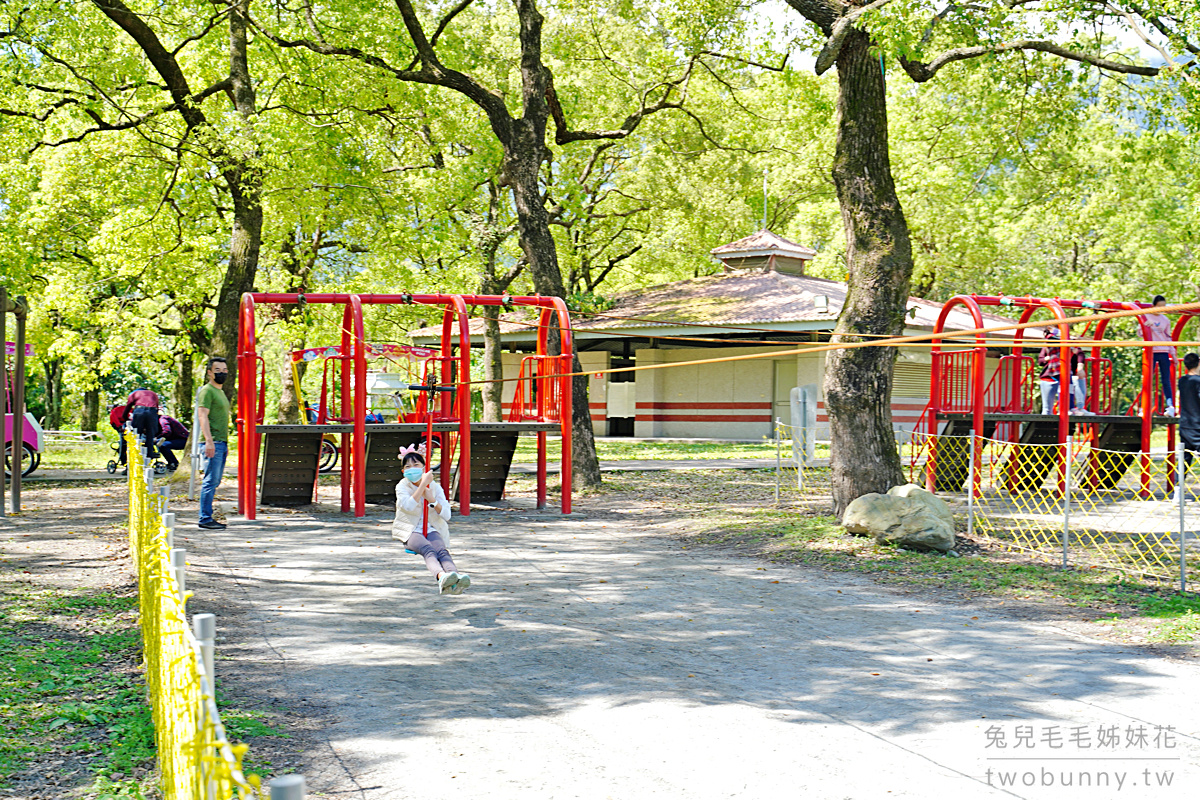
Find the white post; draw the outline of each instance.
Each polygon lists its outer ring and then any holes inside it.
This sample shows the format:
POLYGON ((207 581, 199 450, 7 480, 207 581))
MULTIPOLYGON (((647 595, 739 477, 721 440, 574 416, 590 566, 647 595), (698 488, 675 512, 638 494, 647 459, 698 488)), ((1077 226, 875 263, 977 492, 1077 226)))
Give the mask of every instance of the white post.
POLYGON ((1186 592, 1186 535, 1185 504, 1186 492, 1184 483, 1186 474, 1185 463, 1185 449, 1181 440, 1177 443, 1176 454, 1177 469, 1176 486, 1176 493, 1178 497, 1179 517, 1180 579, 1180 592, 1186 592))
POLYGON ((174 549, 174 540, 175 514, 172 512, 167 512, 162 515, 162 526, 165 532, 166 539, 168 550, 174 549))
POLYGON ((269 783, 270 795, 270 800, 306 800, 306 785, 304 776, 292 774, 275 778, 269 783))
POLYGON ((976 438, 976 432, 972 430, 969 443, 969 457, 967 490, 968 528, 968 537, 973 537, 974 531, 974 492, 976 483, 975 474, 975 454, 977 445, 976 438))
POLYGON ((178 587, 179 599, 182 604, 184 602, 186 587, 186 551, 182 548, 174 548, 169 551, 170 555, 170 564, 178 587))
POLYGON ((1069 520, 1072 474, 1072 436, 1067 434, 1064 453, 1065 465, 1063 504, 1063 544, 1062 565, 1065 569, 1068 564, 1069 520))
POLYGON ((190 471, 187 497, 189 501, 195 499, 196 483, 197 474, 200 470, 202 450, 200 444, 202 438, 198 429, 198 422, 199 396, 204 387, 203 383, 196 393, 193 403, 192 430, 190 436, 190 471))
MULTIPOLYGON (((215 702, 216 695, 214 674, 215 618, 214 614, 195 614, 192 620, 192 627, 199 646, 201 660, 204 670, 204 674, 201 680, 201 692, 198 701, 198 709, 201 740, 207 742, 208 706, 204 692, 206 688, 215 702)), ((201 758, 201 774, 207 790, 205 797, 210 798, 215 797, 215 787, 208 758, 201 758)))
POLYGON ((205 671, 209 681, 209 687, 215 698, 215 681, 214 662, 215 640, 215 615, 208 613, 195 614, 192 619, 193 631, 200 645, 205 671))
POLYGON ((781 467, 781 443, 782 425, 781 418, 776 418, 775 423, 776 457, 775 484, 774 494, 775 504, 778 505, 780 501, 781 467))

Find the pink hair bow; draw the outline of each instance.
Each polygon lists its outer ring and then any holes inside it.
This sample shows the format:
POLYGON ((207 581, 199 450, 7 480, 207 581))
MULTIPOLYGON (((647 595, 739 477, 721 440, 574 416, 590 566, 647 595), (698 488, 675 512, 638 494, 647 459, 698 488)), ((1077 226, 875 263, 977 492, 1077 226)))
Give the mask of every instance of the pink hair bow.
POLYGON ((424 442, 405 447, 401 447, 398 454, 398 459, 403 460, 408 454, 415 454, 420 456, 424 461, 425 457, 425 448, 424 442))

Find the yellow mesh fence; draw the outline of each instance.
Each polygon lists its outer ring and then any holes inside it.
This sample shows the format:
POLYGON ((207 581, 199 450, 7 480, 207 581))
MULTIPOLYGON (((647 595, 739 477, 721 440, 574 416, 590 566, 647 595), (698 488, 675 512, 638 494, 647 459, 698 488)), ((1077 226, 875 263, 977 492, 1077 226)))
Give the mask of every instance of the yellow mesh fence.
POLYGON ((185 606, 187 595, 182 595, 170 561, 170 528, 164 521, 166 498, 153 490, 153 470, 133 435, 127 433, 130 550, 137 574, 147 684, 156 735, 162 794, 165 800, 225 800, 258 797, 259 777, 242 775, 242 760, 247 747, 229 744, 216 705, 212 683, 199 642, 187 623, 185 606))
POLYGON ((815 508, 828 505, 831 494, 831 475, 828 442, 816 442, 814 429, 791 426, 777 420, 776 429, 777 466, 776 471, 776 503, 815 508))
MULTIPOLYGON (((1107 450, 1094 446, 1101 432, 1080 424, 1068 445, 1055 442, 1017 442, 960 435, 898 434, 897 442, 909 481, 930 488, 947 500, 971 532, 997 545, 1046 561, 1083 568, 1113 570, 1132 576, 1185 585, 1188 573, 1200 563, 1200 480, 1185 472, 1181 494, 1175 491, 1179 476, 1177 453, 1107 450), (977 486, 976 496, 968 497, 971 483, 977 486)), ((829 458, 803 458, 806 430, 778 424, 779 467, 777 477, 781 502, 801 502, 814 507, 829 501, 829 458)))

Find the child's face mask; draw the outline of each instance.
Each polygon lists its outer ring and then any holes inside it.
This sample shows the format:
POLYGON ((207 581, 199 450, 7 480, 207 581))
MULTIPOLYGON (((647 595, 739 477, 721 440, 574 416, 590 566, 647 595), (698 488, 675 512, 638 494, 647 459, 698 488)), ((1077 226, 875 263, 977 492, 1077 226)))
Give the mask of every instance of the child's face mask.
POLYGON ((415 484, 419 482, 423 474, 422 468, 418 467, 412 467, 404 469, 403 473, 406 479, 415 484))

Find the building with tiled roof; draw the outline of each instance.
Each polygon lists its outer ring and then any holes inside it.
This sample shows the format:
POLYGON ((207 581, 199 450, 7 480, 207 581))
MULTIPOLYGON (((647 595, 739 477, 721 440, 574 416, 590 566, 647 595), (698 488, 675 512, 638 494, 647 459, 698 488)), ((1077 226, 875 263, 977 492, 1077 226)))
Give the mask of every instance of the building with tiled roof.
MULTIPOLYGON (((623 293, 612 298, 612 306, 595 314, 573 313, 576 349, 584 369, 596 372, 589 384, 589 400, 597 436, 757 439, 772 435, 774 420, 791 421, 791 389, 802 386, 815 399, 818 437, 828 430, 821 394, 826 353, 793 353, 799 343, 827 341, 847 296, 847 284, 803 274, 816 252, 764 230, 710 251, 723 267, 722 273, 623 293), (719 357, 779 352, 781 357, 705 364, 684 364, 719 357), (606 369, 678 362, 677 367, 605 375, 606 369)), ((900 348, 893 380, 892 409, 895 426, 911 430, 929 398, 930 355, 927 347, 900 348)), ((517 313, 506 315, 501 322, 506 377, 516 377, 522 356, 535 348, 536 320, 517 313)), ((905 334, 931 333, 942 308, 941 303, 910 297, 905 334)), ((946 330, 971 330, 976 324, 960 305, 949 313, 946 330)), ((434 343, 437 330, 427 329, 412 336, 419 343, 434 343)), ((482 343, 483 320, 471 320, 472 341, 482 343)), ((1003 324, 1012 320, 985 314, 985 324, 1003 324)), ((511 400, 512 383, 506 383, 505 403, 511 400)))

